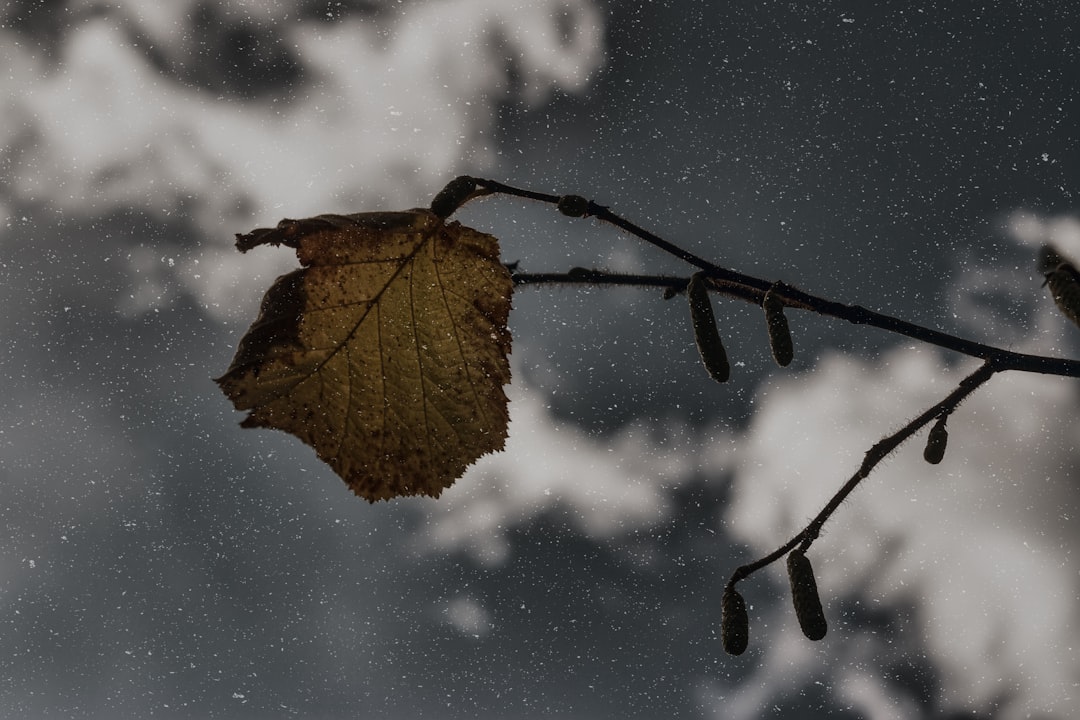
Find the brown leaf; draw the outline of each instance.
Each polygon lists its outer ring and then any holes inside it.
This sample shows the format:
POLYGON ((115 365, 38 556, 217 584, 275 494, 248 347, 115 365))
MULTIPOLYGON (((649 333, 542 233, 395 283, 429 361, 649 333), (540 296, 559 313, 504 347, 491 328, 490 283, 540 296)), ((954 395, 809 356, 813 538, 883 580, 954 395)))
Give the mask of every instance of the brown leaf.
POLYGON ((301 220, 282 220, 277 227, 236 236, 241 252, 265 244, 295 247, 302 268, 278 278, 263 299, 259 317, 243 337, 229 370, 216 381, 238 410, 250 411, 242 426, 279 428, 310 444, 355 493, 371 501, 405 495, 439 495, 479 457, 502 448, 507 434, 508 410, 503 385, 509 382, 510 333, 507 327, 512 281, 499 259, 498 239, 455 223, 448 224, 429 210, 325 216, 301 220))
POLYGON ((1039 268, 1047 280, 1043 283, 1049 287, 1052 297, 1059 310, 1064 314, 1075 324, 1080 326, 1080 272, 1075 265, 1064 259, 1051 245, 1044 245, 1040 251, 1039 268))

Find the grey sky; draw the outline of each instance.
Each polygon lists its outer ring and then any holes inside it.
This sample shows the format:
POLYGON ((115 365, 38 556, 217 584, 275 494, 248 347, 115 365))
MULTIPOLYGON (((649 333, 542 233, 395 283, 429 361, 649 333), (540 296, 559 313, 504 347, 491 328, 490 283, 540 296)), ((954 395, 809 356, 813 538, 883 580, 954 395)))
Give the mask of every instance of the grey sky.
MULTIPOLYGON (((821 644, 799 636, 780 575, 750 581, 751 651, 733 660, 717 639, 720 592, 732 567, 783 542, 844 479, 871 442, 941 398, 970 364, 876 333, 792 313, 797 359, 787 371, 772 365, 756 308, 717 302, 735 368, 728 386, 711 384, 697 362, 682 302, 640 292, 531 288, 515 295, 511 439, 506 452, 483 460, 438 501, 361 502, 299 442, 278 432, 247 431, 214 385, 273 278, 296 263, 286 250, 235 253, 232 235, 288 217, 420 206, 455 174, 474 173, 546 191, 582 193, 724 265, 1014 349, 1075 356, 1076 330, 1055 314, 1032 269, 1036 245, 1052 239, 1078 258, 1076 13, 1065 2, 1032 8, 933 3, 834 4, 457 0, 424 2, 155 4, 136 2, 13 2, 0 11, 0 355, 7 421, 0 425, 0 605, 0 714, 27 717, 582 717, 942 717, 1072 717, 1078 674, 1074 388, 1066 379, 1002 376, 957 412, 945 463, 932 468, 908 445, 847 503, 812 554, 832 628, 821 644)), ((490 197, 462 211, 461 221, 500 236, 505 258, 537 272, 583 266, 684 273, 677 263, 617 232, 511 199, 490 197)))

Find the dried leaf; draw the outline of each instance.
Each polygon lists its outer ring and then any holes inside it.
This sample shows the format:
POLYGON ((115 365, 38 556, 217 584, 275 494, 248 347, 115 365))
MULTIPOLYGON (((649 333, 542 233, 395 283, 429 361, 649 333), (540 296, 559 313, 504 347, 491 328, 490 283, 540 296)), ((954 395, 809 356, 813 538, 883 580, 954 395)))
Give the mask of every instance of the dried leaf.
POLYGON ((1067 262, 1060 254, 1054 246, 1045 243, 1040 249, 1037 263, 1038 271, 1044 275, 1053 271, 1062 263, 1067 262))
POLYGON ((1053 299, 1060 311, 1064 314, 1075 324, 1080 326, 1080 273, 1074 265, 1066 260, 1051 246, 1045 245, 1040 252, 1039 267, 1046 279, 1044 285, 1048 285, 1053 299))
POLYGON ((265 244, 294 247, 303 268, 278 278, 263 299, 260 315, 242 339, 230 368, 217 382, 238 410, 250 411, 242 426, 275 428, 289 432, 311 446, 357 494, 371 501, 405 495, 438 495, 480 456, 503 448, 508 422, 507 399, 502 386, 509 381, 510 336, 507 326, 512 284, 494 237, 442 219, 427 209, 413 211, 322 216, 301 220, 283 220, 276 226, 236 236, 241 252, 265 244))

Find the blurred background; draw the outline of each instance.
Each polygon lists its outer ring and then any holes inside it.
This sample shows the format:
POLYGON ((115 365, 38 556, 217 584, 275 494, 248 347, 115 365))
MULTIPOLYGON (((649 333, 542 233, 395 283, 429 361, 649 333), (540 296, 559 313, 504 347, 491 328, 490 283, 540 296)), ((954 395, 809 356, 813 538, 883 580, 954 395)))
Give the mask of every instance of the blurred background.
MULTIPOLYGON (((751 617, 750 650, 734 659, 719 644, 720 594, 730 572, 790 538, 856 468, 869 445, 946 395, 978 363, 873 330, 790 312, 797 360, 783 371, 771 364, 760 310, 726 300, 715 303, 734 368, 727 386, 711 382, 698 362, 683 302, 643 290, 530 287, 514 295, 510 439, 505 452, 481 460, 441 498, 362 502, 298 440, 279 432, 246 430, 215 385, 274 277, 297 264, 287 249, 235 252, 232 235, 288 217, 420 207, 454 176, 469 173, 551 193, 581 193, 718 264, 1013 350, 1076 357, 1080 332, 1056 314, 1033 263, 1043 241, 1080 260, 1080 69, 1077 65, 1080 14, 1071 3, 765 2, 546 0, 388 0, 258 2, 14 1, 0 5, 0 408, 0 716, 47 718, 762 718, 1073 718, 1080 701, 1078 398, 1075 380, 1015 374, 997 377, 953 415, 945 462, 926 466, 918 439, 892 456, 842 508, 811 552, 831 631, 817 644, 800 635, 780 568, 742 582, 751 617)), ((618 231, 513 198, 472 202, 458 219, 501 238, 504 258, 534 272, 584 267, 685 274, 687 269, 618 231)))

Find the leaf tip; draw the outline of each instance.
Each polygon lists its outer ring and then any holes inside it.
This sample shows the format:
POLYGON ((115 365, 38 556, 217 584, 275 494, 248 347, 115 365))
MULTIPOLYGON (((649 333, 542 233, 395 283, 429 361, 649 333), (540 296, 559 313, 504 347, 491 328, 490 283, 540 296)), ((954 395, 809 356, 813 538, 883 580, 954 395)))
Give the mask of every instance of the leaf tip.
POLYGON ((230 368, 216 381, 237 410, 251 410, 240 426, 273 428, 291 433, 312 447, 355 494, 371 502, 406 495, 440 496, 479 457, 504 446, 509 414, 504 386, 509 380, 511 278, 499 259, 498 239, 455 223, 446 224, 431 210, 347 215, 322 215, 302 220, 283 220, 276 229, 259 229, 237 239, 243 250, 265 243, 295 246, 303 267, 278 278, 264 296, 259 316, 241 339, 230 368))

